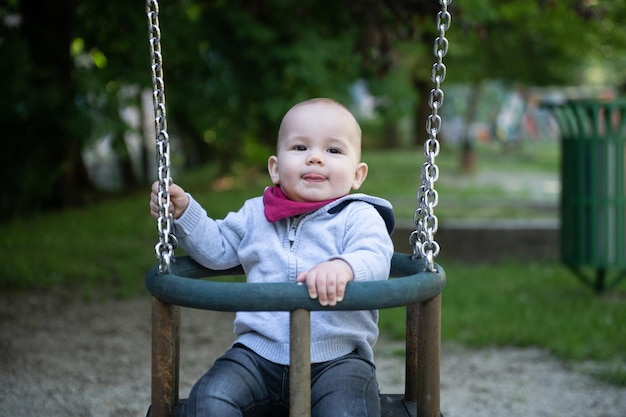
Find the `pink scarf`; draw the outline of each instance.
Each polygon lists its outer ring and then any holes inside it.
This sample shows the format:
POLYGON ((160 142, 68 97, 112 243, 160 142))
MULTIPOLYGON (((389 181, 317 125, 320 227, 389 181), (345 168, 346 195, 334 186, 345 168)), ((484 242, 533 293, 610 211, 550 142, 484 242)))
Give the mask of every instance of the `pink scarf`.
POLYGON ((266 219, 272 223, 282 219, 300 215, 306 213, 312 212, 336 199, 312 202, 300 202, 291 200, 284 194, 279 186, 273 186, 265 189, 263 194, 264 212, 266 219))

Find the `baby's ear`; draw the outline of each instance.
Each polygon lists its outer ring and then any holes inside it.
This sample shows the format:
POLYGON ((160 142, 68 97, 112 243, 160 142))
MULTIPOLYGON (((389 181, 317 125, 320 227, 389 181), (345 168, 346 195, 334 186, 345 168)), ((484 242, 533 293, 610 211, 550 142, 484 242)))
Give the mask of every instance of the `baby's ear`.
POLYGON ((367 177, 368 170, 368 166, 365 162, 361 162, 356 166, 355 177, 352 186, 353 191, 354 190, 358 190, 367 177))
POLYGON ((268 172, 272 181, 273 184, 278 185, 279 183, 278 165, 278 161, 277 156, 273 155, 269 157, 268 162, 268 172))

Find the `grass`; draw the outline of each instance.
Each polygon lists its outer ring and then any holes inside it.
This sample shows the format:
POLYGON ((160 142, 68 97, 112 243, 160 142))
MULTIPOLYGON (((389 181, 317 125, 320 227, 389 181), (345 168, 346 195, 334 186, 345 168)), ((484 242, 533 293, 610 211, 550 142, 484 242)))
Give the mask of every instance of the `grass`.
POLYGON ((137 295, 142 287, 142 275, 156 260, 152 250, 155 242, 155 226, 151 218, 146 215, 146 198, 133 197, 128 199, 118 200, 84 209, 75 209, 19 220, 0 226, 0 288, 21 291, 60 288, 73 292, 78 292, 87 298, 110 297, 125 297, 137 295))
MULTIPOLYGON (((622 330, 626 319, 626 288, 623 284, 615 291, 599 296, 576 280, 564 266, 555 262, 520 263, 514 262, 470 266, 438 260, 447 272, 448 282, 443 294, 442 313, 442 339, 473 347, 496 346, 515 346, 519 347, 540 346, 556 356, 574 363, 589 360, 613 364, 595 375, 617 385, 626 386, 626 356, 623 349, 626 344, 626 333, 622 330)), ((381 328, 390 330, 395 337, 404 337, 404 308, 381 311, 381 328)))
MULTIPOLYGON (((537 206, 555 206, 558 199, 559 148, 557 142, 547 141, 543 142, 526 143, 523 147, 505 150, 497 144, 481 144, 476 151, 476 168, 471 173, 461 170, 457 150, 444 149, 436 160, 440 170, 440 178, 435 184, 440 196, 440 203, 436 211, 442 221, 449 219, 466 219, 483 220, 495 218, 519 218, 538 217, 537 206)), ((416 194, 420 181, 420 170, 425 158, 420 149, 414 152, 401 151, 389 152, 365 151, 362 158, 368 163, 370 173, 361 191, 381 196, 393 202, 398 219, 412 219, 416 204, 416 194)), ((556 212, 538 214, 555 219, 556 212)))
MULTIPOLYGON (((448 282, 443 298, 442 325, 442 340, 476 347, 505 345, 543 347, 558 357, 575 363, 590 360, 611 365, 592 371, 595 376, 626 387, 626 334, 623 330, 626 322, 626 286, 624 281, 608 295, 596 296, 558 262, 517 263, 513 262, 479 265, 465 265, 445 260, 445 253, 437 260, 447 270, 448 282)), ((144 294, 143 277, 148 268, 156 263, 153 248, 156 238, 156 224, 148 213, 148 187, 140 192, 110 199, 98 205, 21 219, 0 225, 0 288, 3 292, 62 291, 95 300, 113 297, 132 297, 144 294)), ((438 159, 442 174, 437 186, 440 193, 439 217, 443 221, 462 217, 474 219, 505 218, 533 215, 537 213, 520 213, 514 208, 534 200, 553 201, 555 195, 512 186, 502 181, 502 174, 514 179, 525 175, 556 178, 558 169, 558 148, 555 144, 537 142, 514 152, 503 152, 492 145, 478 148, 478 169, 470 174, 459 171, 456 152, 443 153, 438 159)), ((399 219, 412 219, 420 167, 423 160, 421 153, 368 151, 363 154, 370 166, 370 175, 362 191, 388 198, 393 201, 399 219)), ((206 168, 175 175, 176 180, 196 196, 212 216, 219 217, 239 207, 244 199, 257 195, 267 182, 265 173, 257 170, 243 170, 235 176, 214 181, 211 169, 206 168)), ((381 329, 399 337, 404 335, 404 309, 392 309, 381 312, 381 329)))

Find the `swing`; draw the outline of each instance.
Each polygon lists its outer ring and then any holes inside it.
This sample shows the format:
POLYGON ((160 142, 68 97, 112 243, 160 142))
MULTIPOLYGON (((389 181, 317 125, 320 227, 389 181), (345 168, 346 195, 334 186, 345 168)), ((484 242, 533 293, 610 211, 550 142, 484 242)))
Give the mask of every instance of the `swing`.
POLYGON ((446 68, 443 61, 449 43, 444 35, 452 20, 447 7, 452 0, 438 0, 442 7, 437 16, 438 35, 434 43, 435 63, 432 68, 433 87, 428 101, 432 111, 425 126, 429 136, 424 145, 426 160, 421 169, 422 182, 417 193, 418 206, 414 216, 415 229, 409 236, 413 254, 394 253, 392 260, 389 281, 351 282, 343 301, 332 307, 321 306, 317 300, 310 299, 306 287, 289 283, 271 283, 255 284, 219 282, 204 278, 244 274, 240 267, 218 271, 205 268, 188 257, 173 258, 176 244, 169 207, 170 163, 159 25, 157 0, 147 0, 146 11, 149 24, 155 120, 160 208, 157 223, 159 240, 154 249, 160 262, 149 270, 145 279, 147 288, 152 295, 152 375, 151 404, 147 416, 170 417, 185 415, 185 401, 178 398, 180 306, 215 311, 290 311, 290 417, 310 417, 310 311, 327 310, 345 311, 378 309, 406 306, 406 337, 405 394, 381 394, 381 416, 440 417, 440 328, 441 294, 446 282, 445 271, 434 261, 440 250, 434 238, 439 223, 433 211, 439 198, 434 186, 439 172, 435 160, 439 152, 437 136, 441 126, 441 118, 438 111, 444 101, 440 83, 445 79, 446 68))

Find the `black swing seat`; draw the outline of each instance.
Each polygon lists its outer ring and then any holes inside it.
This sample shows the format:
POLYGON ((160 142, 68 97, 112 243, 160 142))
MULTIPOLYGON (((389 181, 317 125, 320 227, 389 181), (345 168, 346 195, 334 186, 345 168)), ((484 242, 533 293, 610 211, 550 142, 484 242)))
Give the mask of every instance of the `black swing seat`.
MULTIPOLYGON (((417 417, 416 408, 415 403, 404 401, 404 395, 400 394, 381 394, 380 398, 381 404, 381 417, 417 417)), ((186 417, 186 407, 187 399, 180 399, 174 408, 172 417, 186 417)), ((148 410, 146 417, 152 417, 151 406, 148 410)), ((288 417, 287 415, 281 416, 272 415, 272 417, 288 417)))
MULTIPOLYGON (((205 268, 188 257, 179 257, 171 264, 171 273, 159 274, 156 265, 146 275, 145 282, 147 288, 154 298, 153 313, 152 405, 148 411, 148 416, 163 417, 185 417, 185 400, 178 400, 178 323, 163 331, 164 321, 159 319, 159 309, 165 309, 163 315, 169 316, 172 308, 179 306, 216 311, 287 311, 304 310, 308 311, 331 310, 343 311, 379 309, 407 306, 407 371, 404 394, 381 394, 382 416, 421 416, 433 417, 439 415, 439 370, 441 293, 446 283, 445 271, 436 263, 434 272, 427 271, 425 259, 413 259, 409 254, 395 253, 392 260, 389 280, 366 282, 351 282, 342 302, 332 307, 321 306, 318 301, 309 298, 306 286, 289 283, 267 283, 223 282, 204 279, 233 275, 244 275, 241 267, 218 271, 205 268), (162 336, 170 330, 169 338, 162 336), (160 336, 155 339, 155 332, 160 336), (159 343, 165 346, 154 346, 159 343)), ((171 317, 179 318, 177 313, 171 317)))

